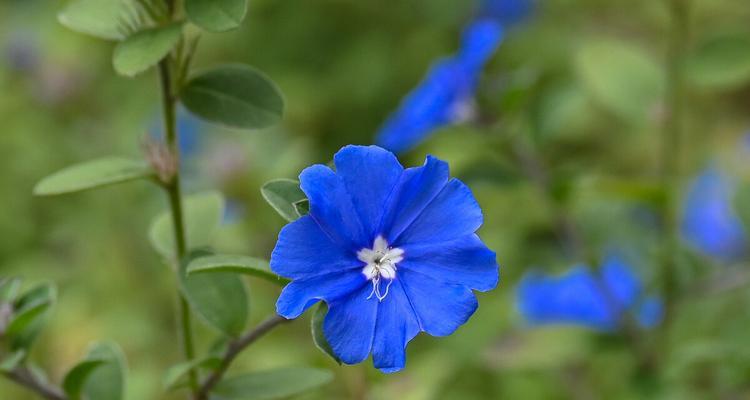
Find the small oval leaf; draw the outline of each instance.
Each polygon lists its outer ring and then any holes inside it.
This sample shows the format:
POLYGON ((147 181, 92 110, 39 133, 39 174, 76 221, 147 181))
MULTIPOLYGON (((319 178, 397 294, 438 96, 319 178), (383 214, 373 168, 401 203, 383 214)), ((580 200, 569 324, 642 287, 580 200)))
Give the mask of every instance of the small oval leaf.
MULTIPOLYGON (((220 192, 210 191, 185 196, 183 202, 183 213, 188 247, 191 249, 209 244, 215 232, 221 223, 224 211, 225 201, 220 192)), ((175 259, 174 235, 171 214, 164 211, 153 220, 149 233, 149 238, 155 250, 164 257, 170 259, 175 259)))
POLYGON ((182 32, 182 23, 177 22, 169 25, 143 30, 136 33, 130 36, 116 46, 113 55, 113 65, 116 72, 125 76, 132 77, 148 69, 156 64, 168 54, 180 39, 182 32))
POLYGON ((247 0, 185 0, 185 10, 190 21, 204 29, 215 32, 221 32, 237 28, 242 22, 246 14, 247 8, 247 0))
POLYGON ((244 65, 226 65, 202 73, 192 78, 182 90, 180 97, 184 105, 194 114, 208 121, 233 127, 240 128, 254 129, 267 127, 277 123, 283 114, 284 102, 280 91, 274 83, 259 71, 244 65))
POLYGON ((62 388, 71 400, 80 400, 83 388, 88 379, 97 368, 108 361, 104 359, 88 359, 80 362, 69 371, 64 378, 62 388))
POLYGON ((141 161, 116 157, 107 157, 68 167, 43 179, 34 188, 33 193, 38 196, 50 196, 76 192, 152 176, 153 172, 147 164, 141 161))
POLYGON ((283 398, 306 392, 316 387, 326 384, 332 380, 333 374, 327 370, 308 368, 286 368, 247 374, 226 379, 215 388, 214 392, 223 398, 230 400, 271 400, 283 398))
POLYGON ((193 259, 189 264, 186 271, 188 275, 205 273, 226 272, 245 274, 257 277, 283 286, 290 282, 289 280, 278 276, 271 271, 268 261, 248 256, 234 255, 212 255, 193 259))
POLYGON ((304 192, 300 189, 300 185, 298 181, 289 179, 279 179, 266 182, 261 189, 261 193, 266 202, 277 211, 277 213, 290 222, 294 221, 301 216, 300 211, 295 204, 303 202, 307 200, 304 192))
POLYGON ((125 5, 123 1, 115 0, 73 0, 66 5, 58 15, 58 21, 63 25, 74 31, 109 40, 119 40, 124 38, 118 27, 119 23, 123 14, 125 5))
POLYGON ((124 355, 119 346, 113 343, 103 343, 95 343, 90 349, 86 358, 90 360, 103 360, 103 363, 90 373, 82 389, 82 397, 88 400, 121 400, 124 398, 126 374, 127 369, 124 355))
POLYGON ((750 35, 743 33, 741 34, 726 34, 712 38, 704 42, 693 52, 689 55, 686 61, 686 76, 693 85, 703 88, 728 89, 736 88, 748 83, 750 79, 750 35))
POLYGON ((311 319, 311 333, 315 346, 324 353, 332 358, 337 363, 341 366, 342 361, 335 355, 330 345, 324 335, 323 328, 324 319, 328 311, 327 305, 323 302, 320 302, 315 309, 311 319))
POLYGON ((40 332, 47 316, 47 312, 54 303, 56 299, 56 287, 50 284, 41 284, 25 292, 14 304, 13 309, 15 310, 13 318, 9 323, 5 331, 5 335, 10 339, 12 350, 29 349, 40 332))

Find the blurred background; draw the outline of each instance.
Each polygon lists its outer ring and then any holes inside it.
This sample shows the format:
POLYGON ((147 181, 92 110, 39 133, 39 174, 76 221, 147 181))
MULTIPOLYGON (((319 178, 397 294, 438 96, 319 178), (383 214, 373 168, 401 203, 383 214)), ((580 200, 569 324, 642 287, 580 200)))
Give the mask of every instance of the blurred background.
MULTIPOLYGON (((420 165, 428 153, 450 162, 452 174, 470 185, 486 215, 480 236, 498 255, 502 280, 495 291, 479 294, 480 308, 472 319, 449 338, 418 337, 408 346, 406 370, 389 376, 379 373, 369 363, 340 367, 317 350, 310 339, 309 315, 280 328, 243 354, 233 368, 239 371, 305 364, 333 369, 335 382, 302 397, 310 399, 738 399, 750 397, 750 310, 748 258, 742 195, 749 179, 750 141, 744 137, 750 126, 750 4, 735 0, 677 0, 687 12, 682 29, 667 0, 541 0, 526 14, 505 22, 505 38, 481 74, 469 118, 440 127, 399 157, 406 166, 420 165), (569 299, 587 290, 566 289, 563 277, 519 291, 523 276, 564 276, 577 264, 598 268, 611 250, 619 253, 641 286, 630 297, 656 296, 663 307, 651 321, 621 329, 585 319, 591 305, 569 299), (674 84, 675 48, 683 78, 674 84), (669 104, 683 104, 677 118, 669 104)), ((0 276, 22 276, 27 285, 50 281, 59 285, 58 302, 31 356, 56 382, 95 339, 118 341, 127 355, 129 367, 128 399, 182 398, 161 392, 162 371, 178 361, 173 274, 150 248, 146 234, 151 219, 167 205, 156 186, 141 182, 57 198, 33 198, 30 193, 37 180, 66 165, 111 154, 140 157, 143 139, 160 134, 158 79, 153 71, 130 80, 116 75, 111 66, 112 44, 69 31, 55 19, 64 1, 2 0, 0 14, 0 276)), ((252 0, 242 28, 220 35, 204 34, 195 59, 197 68, 233 61, 252 64, 277 81, 288 106, 282 125, 261 131, 228 130, 203 123, 180 111, 186 193, 215 188, 223 191, 230 205, 215 246, 218 250, 268 258, 284 221, 263 201, 258 188, 270 178, 294 178, 307 164, 328 162, 343 144, 372 144, 381 126, 437 60, 457 52, 464 27, 477 15, 478 2, 453 0, 252 0)), ((278 287, 251 279, 252 323, 273 313, 278 287)), ((34 398, 5 380, 0 380, 0 399, 34 398)), ((211 345, 214 333, 202 325, 198 329, 201 349, 211 345)))

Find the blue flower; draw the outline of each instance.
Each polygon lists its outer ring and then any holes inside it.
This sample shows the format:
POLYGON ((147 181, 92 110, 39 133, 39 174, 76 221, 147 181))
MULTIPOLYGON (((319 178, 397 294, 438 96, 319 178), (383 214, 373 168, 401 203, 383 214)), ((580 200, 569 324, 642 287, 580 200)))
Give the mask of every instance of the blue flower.
POLYGON ((682 234, 688 243, 701 252, 722 261, 732 261, 746 254, 747 248, 747 238, 742 222, 734 211, 732 205, 735 187, 733 180, 715 168, 711 167, 702 172, 692 183, 688 189, 684 206, 681 228, 682 234))
MULTIPOLYGON (((183 157, 189 157, 197 153, 201 146, 201 137, 200 132, 202 127, 199 119, 188 112, 182 107, 177 108, 177 123, 176 127, 178 134, 178 144, 180 152, 183 157)), ((163 123, 159 120, 155 120, 152 124, 151 132, 154 139, 161 140, 164 138, 164 130, 163 123)))
POLYGON ((478 304, 472 290, 487 291, 495 287, 498 281, 498 268, 494 253, 486 247, 475 233, 483 221, 482 213, 469 188, 457 179, 449 179, 448 164, 429 155, 422 167, 404 169, 393 154, 379 147, 346 146, 334 156, 335 172, 324 164, 307 167, 300 175, 301 187, 310 201, 310 213, 282 228, 270 261, 273 272, 293 280, 283 290, 277 302, 277 312, 285 318, 295 318, 321 299, 330 308, 323 324, 323 332, 337 357, 347 364, 360 363, 372 352, 375 367, 385 372, 396 372, 405 366, 405 347, 421 330, 437 337, 451 334, 473 314, 478 304))
POLYGON ((641 283, 622 259, 611 254, 606 259, 599 274, 583 266, 578 266, 559 277, 545 275, 535 270, 526 274, 519 285, 517 296, 520 312, 525 319, 533 325, 550 324, 570 324, 581 325, 599 331, 612 331, 620 327, 625 313, 629 312, 637 323, 644 328, 653 327, 660 322, 663 310, 661 301, 655 297, 645 297, 641 283))
POLYGON ((502 28, 499 22, 489 17, 475 21, 466 28, 463 34, 461 47, 456 55, 440 60, 433 65, 425 78, 403 101, 399 109, 389 117, 377 135, 377 144, 395 152, 404 152, 416 145, 431 133, 442 127, 460 122, 472 116, 474 96, 483 67, 495 51, 502 39, 502 28))

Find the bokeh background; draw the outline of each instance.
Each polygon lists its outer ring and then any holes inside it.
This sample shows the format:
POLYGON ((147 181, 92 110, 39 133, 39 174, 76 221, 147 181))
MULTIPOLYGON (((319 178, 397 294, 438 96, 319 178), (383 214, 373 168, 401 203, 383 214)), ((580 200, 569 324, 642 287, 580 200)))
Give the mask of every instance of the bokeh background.
MULTIPOLYGON (((659 175, 666 157, 676 161, 679 173, 667 183, 682 196, 688 194, 692 179, 711 167, 739 189, 749 174, 750 148, 743 136, 750 125, 750 4, 735 0, 692 0, 687 33, 674 38, 668 0, 540 0, 529 15, 507 30, 505 40, 484 71, 477 94, 477 111, 471 120, 441 129, 400 158, 405 165, 420 165, 428 152, 450 162, 453 174, 471 186, 486 215, 480 236, 498 255, 502 281, 496 290, 479 295, 480 308, 473 318, 449 338, 417 337, 408 348, 406 370, 392 375, 381 374, 369 364, 339 367, 315 348, 309 334, 309 315, 281 328, 244 353, 233 368, 238 371, 304 364, 335 370, 335 382, 300 398, 317 399, 738 399, 750 397, 750 278, 743 250, 729 260, 702 250, 699 237, 723 241, 721 220, 744 215, 732 189, 697 210, 706 214, 683 230, 673 249, 672 304, 662 324, 633 332, 600 332, 574 324, 531 325, 517 309, 517 283, 530 268, 559 274, 580 263, 596 264, 612 247, 627 254, 631 266, 650 294, 662 294, 665 279, 661 271, 666 226, 659 175), (669 38, 685 45, 684 130, 679 146, 664 145, 669 38)), ((112 153, 140 157, 143 139, 160 133, 158 80, 153 71, 132 80, 116 76, 111 67, 112 44, 71 32, 56 22, 61 1, 3 0, 0 11, 0 276, 22 276, 28 284, 51 281, 59 285, 58 303, 31 357, 57 381, 95 339, 114 340, 124 348, 129 363, 128 399, 181 398, 161 392, 162 371, 180 360, 176 324, 173 274, 150 248, 146 235, 151 218, 165 207, 165 198, 155 186, 141 182, 57 198, 32 198, 32 187, 40 178, 66 165, 112 153)), ((275 80, 285 94, 287 109, 282 125, 259 131, 229 130, 202 123, 181 110, 180 130, 184 136, 186 192, 219 188, 231 205, 215 244, 218 250, 268 258, 283 220, 263 201, 258 188, 268 179, 295 176, 310 163, 326 163, 343 144, 372 144, 379 127, 437 59, 457 51, 461 31, 474 14, 477 3, 457 0, 252 0, 244 26, 225 35, 204 34, 195 61, 199 68, 229 61, 253 64, 275 80)), ((251 279, 252 323, 272 313, 279 288, 251 279)), ((0 379, 0 399, 34 398, 6 381, 0 379)), ((215 334, 199 326, 200 347, 208 348, 215 334)), ((680 220, 692 210, 681 197, 678 202, 680 220)))

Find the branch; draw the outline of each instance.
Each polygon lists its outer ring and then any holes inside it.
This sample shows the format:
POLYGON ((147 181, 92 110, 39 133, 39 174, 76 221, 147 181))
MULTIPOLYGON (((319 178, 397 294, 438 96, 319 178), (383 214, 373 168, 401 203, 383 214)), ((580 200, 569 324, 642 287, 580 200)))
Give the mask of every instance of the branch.
POLYGON ((198 393, 195 397, 195 400, 207 400, 210 392, 219 382, 235 358, 247 347, 272 329, 281 324, 291 321, 277 315, 273 315, 262 322, 253 329, 242 336, 230 342, 223 356, 219 367, 209 375, 201 385, 198 393))
POLYGON ((22 366, 14 369, 8 372, 3 373, 7 378, 28 389, 36 393, 45 399, 50 400, 67 400, 67 398, 60 388, 58 388, 41 380, 32 372, 27 368, 22 366))

